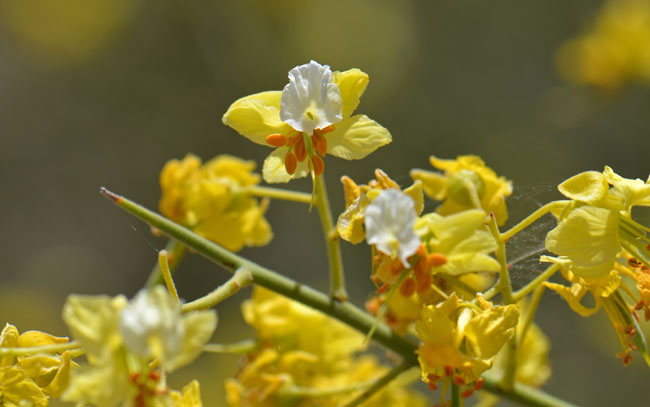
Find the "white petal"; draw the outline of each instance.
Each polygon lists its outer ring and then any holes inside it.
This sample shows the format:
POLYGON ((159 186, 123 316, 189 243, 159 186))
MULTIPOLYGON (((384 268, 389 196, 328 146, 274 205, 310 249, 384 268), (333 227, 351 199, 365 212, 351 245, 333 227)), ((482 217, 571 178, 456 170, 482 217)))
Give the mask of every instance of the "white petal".
POLYGON ((289 83, 284 87, 281 98, 280 119, 297 130, 304 132, 310 136, 315 129, 321 129, 342 120, 342 102, 339 88, 332 80, 332 73, 328 65, 323 66, 312 60, 310 63, 295 67, 289 73, 289 83))

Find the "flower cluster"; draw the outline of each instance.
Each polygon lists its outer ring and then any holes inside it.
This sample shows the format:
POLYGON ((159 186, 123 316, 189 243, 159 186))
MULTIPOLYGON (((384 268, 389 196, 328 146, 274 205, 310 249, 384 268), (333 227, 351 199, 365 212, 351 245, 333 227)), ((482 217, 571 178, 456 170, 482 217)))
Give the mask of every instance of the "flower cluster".
POLYGON ((583 316, 593 315, 600 307, 604 308, 614 327, 623 349, 619 355, 625 365, 630 363, 632 350, 639 350, 650 365, 650 360, 634 310, 644 310, 646 320, 650 319, 650 310, 648 300, 648 283, 650 279, 650 229, 635 221, 631 215, 633 206, 650 206, 650 177, 647 181, 627 179, 618 175, 609 167, 605 167, 604 172, 588 171, 577 175, 560 184, 559 191, 570 200, 557 212, 558 226, 547 234, 546 248, 559 257, 544 256, 543 260, 557 264, 561 267, 564 277, 573 285, 569 287, 553 283, 544 283, 547 287, 555 291, 565 299, 574 311, 583 316), (595 298, 595 306, 589 309, 580 303, 587 291, 595 298), (631 278, 638 290, 637 294, 630 293, 621 277, 631 278), (623 293, 637 299, 630 307, 624 299, 623 293))
POLYGON ((650 83, 650 30, 650 0, 608 0, 603 6, 591 28, 581 36, 566 43, 558 52, 558 63, 560 71, 565 77, 575 83, 592 85, 611 90, 617 89, 629 81, 637 81, 650 83))
MULTIPOLYGON (((364 349, 363 335, 317 311, 261 288, 255 288, 252 299, 243 304, 243 313, 246 320, 256 330, 259 347, 245 357, 245 361, 236 378, 228 380, 226 384, 228 406, 233 407, 328 406, 343 405, 371 385, 374 380, 387 373, 388 368, 380 364, 374 356, 356 354, 364 349)), ((414 377, 394 382, 362 406, 369 407, 424 407, 427 401, 419 394, 405 388, 414 377)))

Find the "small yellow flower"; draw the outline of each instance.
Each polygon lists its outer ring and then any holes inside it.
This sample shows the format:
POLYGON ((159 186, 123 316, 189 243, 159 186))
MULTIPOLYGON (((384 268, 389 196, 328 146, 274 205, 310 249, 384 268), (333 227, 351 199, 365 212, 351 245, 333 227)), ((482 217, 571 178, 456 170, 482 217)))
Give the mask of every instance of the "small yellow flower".
POLYGON ((195 232, 219 244, 232 251, 239 251, 245 246, 260 246, 268 244, 273 236, 270 227, 264 216, 269 201, 263 200, 261 204, 246 192, 246 188, 257 185, 260 180, 259 175, 252 173, 256 163, 225 155, 220 155, 202 165, 199 158, 190 154, 181 161, 172 160, 167 163, 161 172, 160 181, 162 192, 160 207, 161 213, 172 220, 190 228, 195 232))
POLYGON ((616 90, 629 81, 639 81, 650 83, 650 17, 650 2, 646 0, 609 0, 604 5, 589 31, 575 39, 569 41, 560 48, 557 56, 558 68, 567 80, 580 84, 594 85, 606 89, 616 90))
POLYGON ((200 392, 200 388, 198 380, 193 380, 182 389, 182 392, 172 391, 171 396, 174 403, 174 407, 204 407, 201 401, 200 392))
MULTIPOLYGON (((339 217, 337 223, 337 230, 341 238, 351 243, 355 244, 359 243, 365 239, 364 223, 365 221, 365 210, 374 198, 376 198, 381 190, 394 189, 400 190, 399 185, 392 180, 386 173, 379 169, 374 171, 376 180, 372 180, 366 185, 357 185, 353 180, 346 176, 342 177, 341 182, 343 183, 346 203, 346 209, 339 217)), ((421 214, 424 207, 422 187, 421 182, 417 181, 403 192, 412 198, 415 204, 415 210, 417 215, 421 214)))
POLYGON ((363 158, 378 148, 391 142, 391 135, 385 128, 364 115, 352 115, 368 83, 368 75, 355 68, 344 72, 332 72, 328 66, 312 61, 307 64, 295 67, 289 73, 289 82, 282 91, 269 91, 246 96, 233 103, 223 117, 222 122, 255 143, 276 148, 264 162, 263 171, 264 180, 269 183, 287 182, 293 178, 305 177, 310 172, 318 176, 324 169, 323 157, 328 153, 347 160, 363 158))
MULTIPOLYGON (((45 400, 47 406, 47 397, 55 398, 60 396, 68 385, 71 367, 71 358, 69 350, 59 354, 50 355, 40 354, 26 356, 6 356, 0 359, 0 369, 5 369, 5 383, 0 377, 0 394, 4 385, 4 394, 13 393, 20 394, 25 390, 24 398, 38 404, 37 400, 45 400), (9 378, 13 374, 19 374, 19 378, 9 378), (25 394, 29 393, 34 400, 29 399, 25 394)), ((68 343, 68 338, 55 336, 39 331, 27 331, 19 335, 18 331, 12 324, 6 324, 0 335, 0 347, 24 348, 68 343)))
POLYGON ((83 346, 90 364, 74 370, 70 386, 62 396, 62 400, 102 407, 129 406, 136 401, 157 407, 173 407, 172 399, 168 392, 164 374, 160 369, 150 367, 149 361, 156 358, 162 368, 169 371, 182 367, 196 358, 214 331, 217 321, 215 311, 202 311, 181 315, 180 305, 173 300, 161 285, 147 291, 142 291, 129 303, 125 297, 89 296, 70 295, 64 307, 63 317, 73 336, 83 346))
POLYGON ((494 213, 499 226, 506 222, 508 215, 505 200, 512 192, 512 183, 503 177, 500 177, 477 156, 471 155, 460 156, 455 160, 443 160, 431 155, 430 159, 431 165, 440 170, 444 171, 443 175, 437 173, 421 170, 411 170, 412 179, 422 181, 425 194, 436 201, 444 201, 437 211, 440 215, 448 215, 472 208, 477 209, 481 208, 488 213, 494 213))
POLYGON ((469 390, 473 389, 481 374, 491 367, 493 359, 510 338, 514 335, 519 316, 518 305, 495 306, 478 296, 479 307, 468 305, 454 294, 441 303, 424 307, 415 327, 422 344, 418 351, 423 380, 435 387, 440 380, 452 380, 469 386, 469 390))

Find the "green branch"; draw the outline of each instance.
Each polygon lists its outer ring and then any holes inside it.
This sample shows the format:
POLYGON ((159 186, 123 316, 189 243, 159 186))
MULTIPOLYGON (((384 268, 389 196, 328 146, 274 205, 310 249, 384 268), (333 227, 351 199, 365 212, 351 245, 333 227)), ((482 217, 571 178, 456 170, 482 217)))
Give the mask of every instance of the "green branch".
MULTIPOLYGON (((341 303, 320 292, 263 267, 237 255, 132 201, 102 188, 100 192, 122 209, 168 234, 213 262, 220 265, 233 272, 243 266, 250 271, 253 277, 253 283, 264 287, 322 312, 365 334, 369 331, 375 318, 348 302, 341 303)), ((502 397, 519 402, 527 406, 556 407, 572 407, 573 405, 533 388, 516 383, 512 389, 506 391, 498 386, 498 378, 485 374, 485 389, 502 397)), ((416 353, 418 345, 410 340, 400 336, 393 331, 384 323, 379 323, 373 336, 374 340, 403 357, 404 362, 414 366, 418 364, 416 353)))

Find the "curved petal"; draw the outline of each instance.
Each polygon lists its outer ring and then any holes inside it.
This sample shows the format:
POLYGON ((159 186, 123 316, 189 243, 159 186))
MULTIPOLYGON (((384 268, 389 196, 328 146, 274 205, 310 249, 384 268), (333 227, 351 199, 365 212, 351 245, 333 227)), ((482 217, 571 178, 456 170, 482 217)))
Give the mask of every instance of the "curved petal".
POLYGON ((576 175, 562 182, 558 187, 559 191, 565 196, 571 199, 591 203, 596 203, 604 198, 609 188, 608 182, 601 173, 594 171, 587 171, 576 175))
POLYGON ((342 72, 337 71, 333 73, 333 82, 335 82, 339 88, 342 101, 342 110, 343 118, 349 118, 357 107, 360 101, 360 98, 365 91, 369 82, 369 78, 367 74, 358 69, 355 68, 342 72))
POLYGON ((560 284, 545 282, 541 283, 546 287, 554 291, 562 297, 568 304, 573 311, 582 316, 586 317, 590 316, 596 313, 600 307, 600 303, 596 301, 596 305, 592 308, 588 308, 584 306, 580 303, 580 298, 573 294, 571 288, 560 284))
POLYGON ((262 172, 265 182, 270 183, 286 183, 292 179, 305 177, 309 172, 307 164, 307 160, 298 163, 297 169, 293 175, 288 174, 285 168, 284 161, 284 157, 288 151, 288 147, 282 147, 275 150, 265 159, 262 172))
POLYGON ((265 140, 268 135, 276 133, 286 134, 291 130, 290 126, 281 121, 279 113, 280 107, 281 91, 268 91, 247 96, 235 101, 229 108, 222 118, 223 123, 229 126, 245 137, 254 142, 263 145, 268 146, 265 140))
POLYGON ((364 158, 378 148, 391 142, 392 138, 390 132, 385 128, 373 120, 364 115, 355 115, 355 116, 345 119, 336 125, 334 131, 326 135, 328 142, 328 153, 340 158, 348 160, 364 158))

